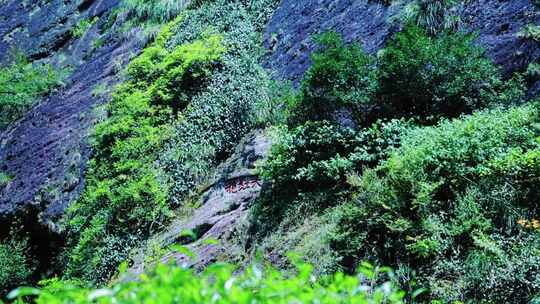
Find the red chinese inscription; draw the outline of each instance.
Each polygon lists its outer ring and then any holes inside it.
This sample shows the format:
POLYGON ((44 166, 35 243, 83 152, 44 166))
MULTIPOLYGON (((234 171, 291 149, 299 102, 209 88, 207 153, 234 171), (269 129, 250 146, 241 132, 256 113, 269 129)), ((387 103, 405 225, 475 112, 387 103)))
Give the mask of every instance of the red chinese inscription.
POLYGON ((261 184, 260 180, 256 179, 246 180, 242 180, 236 179, 238 180, 228 181, 225 186, 225 191, 229 193, 237 193, 237 192, 261 186, 261 184))

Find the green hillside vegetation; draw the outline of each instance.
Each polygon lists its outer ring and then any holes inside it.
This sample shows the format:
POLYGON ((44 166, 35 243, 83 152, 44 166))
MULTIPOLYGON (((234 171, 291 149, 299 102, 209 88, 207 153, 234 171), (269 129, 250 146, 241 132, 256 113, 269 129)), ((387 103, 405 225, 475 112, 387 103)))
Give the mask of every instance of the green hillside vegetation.
POLYGON ((173 212, 211 173, 214 166, 229 155, 241 138, 255 126, 256 104, 264 105, 270 94, 269 79, 257 60, 262 52, 258 27, 247 7, 238 2, 207 4, 198 9, 186 13, 165 25, 152 43, 130 63, 126 70, 128 80, 116 88, 108 108, 108 117, 96 126, 92 144, 96 152, 89 164, 86 189, 81 198, 70 207, 65 218, 65 228, 68 234, 66 277, 80 279, 93 284, 103 283, 110 279, 120 263, 129 258, 130 251, 143 243, 151 234, 156 232, 172 218, 173 212), (226 6, 231 15, 220 16, 226 6), (210 19, 214 26, 209 29, 210 19))
POLYGON ((535 227, 537 214, 538 148, 539 142, 538 103, 520 105, 523 92, 520 76, 505 82, 497 69, 472 42, 472 38, 461 34, 442 34, 433 39, 417 26, 410 26, 397 35, 375 59, 363 54, 357 45, 345 46, 333 32, 319 38, 323 48, 313 56, 313 65, 306 74, 299 95, 293 100, 289 128, 281 128, 269 159, 262 168, 263 176, 270 185, 262 195, 252 212, 252 226, 249 232, 258 234, 258 243, 267 251, 280 254, 290 250, 304 252, 307 259, 319 267, 318 272, 329 273, 339 270, 351 273, 364 260, 395 268, 402 288, 411 291, 420 286, 429 290, 420 301, 438 301, 442 303, 479 302, 494 303, 531 301, 540 290, 536 283, 539 273, 538 233, 535 227), (346 109, 356 124, 365 128, 352 129, 333 118, 340 109, 346 109), (306 241, 312 239, 322 240, 317 243, 306 241))
MULTIPOLYGON (((504 75, 476 43, 476 35, 460 32, 452 9, 458 1, 411 1, 402 14, 402 27, 377 54, 367 54, 358 43, 346 44, 338 33, 330 31, 313 37, 318 46, 311 58, 312 63, 297 89, 275 80, 261 64, 264 53, 262 31, 279 0, 147 1, 125 0, 119 14, 129 26, 147 23, 161 28, 140 54, 134 57, 124 71, 125 81, 116 87, 106 108, 107 116, 97 124, 91 138, 94 152, 87 168, 84 192, 69 208, 61 223, 68 240, 59 261, 64 270, 61 277, 44 280, 35 288, 19 288, 8 295, 17 303, 302 303, 540 303, 540 100, 525 100, 525 83, 535 73, 504 75), (257 128, 267 128, 273 139, 270 155, 258 168, 265 184, 259 197, 252 205, 245 223, 234 232, 246 236, 236 245, 246 251, 235 262, 242 265, 216 263, 201 271, 177 265, 159 265, 132 282, 120 279, 135 252, 171 221, 194 208, 191 203, 245 135, 257 128), (303 262, 287 258, 294 251, 303 262), (270 259, 259 263, 254 257, 261 255, 270 259)), ((0 242, 0 292, 21 284, 35 284, 36 274, 23 237, 0 242)), ((23 61, 5 69, 19 69, 23 76, 7 80, 21 95, 20 104, 9 109, 20 115, 36 97, 45 94, 57 81, 49 67, 36 68, 23 61), (35 90, 27 91, 28 81, 39 83, 35 90)), ((7 174, 0 186, 10 182, 7 174)), ((190 256, 186 248, 175 248, 190 256)))

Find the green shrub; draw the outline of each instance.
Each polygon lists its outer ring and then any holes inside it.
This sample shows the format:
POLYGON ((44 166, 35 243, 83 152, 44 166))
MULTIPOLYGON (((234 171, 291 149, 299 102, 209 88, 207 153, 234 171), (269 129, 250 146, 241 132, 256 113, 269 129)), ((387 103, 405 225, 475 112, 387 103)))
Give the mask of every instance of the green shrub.
POLYGON ((340 273, 317 282, 312 274, 312 266, 305 264, 299 264, 296 276, 286 277, 277 270, 270 267, 252 266, 240 274, 235 273, 236 268, 226 264, 215 264, 210 266, 200 274, 191 269, 159 265, 152 274, 144 275, 137 281, 117 283, 110 288, 95 290, 84 289, 70 282, 54 281, 42 290, 32 289, 21 289, 10 294, 14 298, 22 298, 26 295, 37 295, 35 300, 36 304, 84 303, 200 303, 312 303, 388 303, 402 303, 403 295, 388 278, 386 269, 376 268, 366 264, 356 276, 346 276, 340 273), (378 280, 387 280, 383 284, 377 285, 378 280))
POLYGON ((508 81, 503 79, 498 68, 484 56, 484 51, 474 44, 474 36, 458 33, 444 33, 435 38, 427 35, 425 31, 416 26, 408 26, 388 43, 387 47, 379 52, 378 61, 366 55, 357 44, 346 45, 336 33, 329 32, 317 38, 321 48, 312 55, 313 64, 306 73, 299 95, 290 102, 290 125, 296 126, 306 121, 328 120, 351 126, 359 125, 368 126, 380 118, 415 118, 421 123, 433 123, 442 117, 456 117, 463 113, 470 113, 475 110, 497 105, 506 105, 520 100, 524 93, 524 85, 520 76, 508 81))
POLYGON ((417 117, 422 121, 435 121, 441 117, 455 117, 463 113, 470 113, 475 110, 498 104, 507 105, 520 99, 523 94, 523 84, 519 78, 508 81, 503 80, 498 68, 488 59, 484 55, 484 51, 474 44, 474 36, 457 33, 447 34, 442 34, 435 38, 429 37, 424 30, 414 26, 410 26, 397 35, 380 54, 380 67, 381 73, 380 90, 377 104, 379 108, 375 115, 379 115, 394 117, 410 116, 417 117))
POLYGON ((518 37, 522 39, 528 39, 532 40, 536 42, 540 42, 540 27, 536 25, 532 24, 528 24, 518 33, 518 37))
POLYGON ((70 278, 80 278, 96 284, 111 277, 119 264, 127 258, 131 249, 145 239, 165 221, 170 213, 169 206, 168 186, 163 180, 161 171, 154 165, 161 151, 172 133, 171 123, 188 104, 195 89, 194 83, 202 83, 223 52, 220 35, 211 35, 200 40, 181 45, 169 51, 163 46, 170 36, 169 27, 165 27, 154 43, 128 66, 128 81, 117 88, 109 105, 109 117, 97 125, 93 136, 95 153, 88 167, 85 191, 79 200, 70 207, 66 217, 72 241, 66 275, 70 278))
POLYGON ((97 22, 98 18, 99 17, 96 17, 92 19, 84 18, 86 19, 81 19, 76 26, 71 30, 73 37, 78 38, 79 38, 83 37, 90 28, 97 22))
POLYGON ((374 60, 362 51, 361 46, 355 43, 347 46, 336 32, 327 32, 317 37, 317 42, 321 48, 311 56, 312 64, 306 73, 302 82, 301 93, 296 102, 291 105, 292 124, 309 120, 331 120, 338 110, 346 108, 356 113, 364 111, 369 107, 373 100, 378 87, 378 77, 374 60))
POLYGON ((540 176, 539 114, 535 105, 504 110, 485 111, 459 120, 441 122, 437 127, 418 128, 403 135, 401 147, 392 152, 391 156, 376 169, 366 170, 362 175, 353 200, 349 203, 336 208, 335 228, 332 234, 334 250, 338 251, 351 270, 358 261, 366 259, 389 265, 411 269, 419 283, 431 290, 430 299, 440 299, 444 302, 467 301, 492 303, 513 302, 528 303, 540 290, 540 252, 536 248, 539 238, 535 222, 540 210, 537 203, 540 196, 536 182, 540 176))
POLYGON ((34 103, 41 96, 47 93, 54 87, 62 84, 61 80, 65 75, 57 71, 50 64, 44 64, 30 63, 21 55, 17 54, 13 63, 5 67, 0 67, 0 130, 5 128, 11 123, 22 117, 22 116, 34 103))
POLYGON ((28 253, 28 245, 26 240, 18 240, 13 237, 8 237, 8 238, 0 242, 0 298, 4 296, 10 289, 27 283, 33 272, 33 266, 30 261, 31 261, 28 253))
POLYGON ((286 215, 294 221, 297 216, 316 213, 348 199, 349 177, 351 173, 364 168, 376 166, 380 161, 386 159, 390 150, 399 145, 399 139, 402 133, 406 131, 408 124, 402 121, 394 121, 387 123, 378 123, 367 129, 356 131, 349 128, 342 128, 325 121, 321 122, 309 122, 290 131, 285 130, 279 135, 268 159, 261 169, 262 177, 272 185, 264 190, 253 212, 253 222, 263 234, 277 227, 286 215))
POLYGON ((527 66, 527 70, 525 72, 525 76, 528 82, 533 83, 536 81, 540 80, 540 63, 535 62, 532 62, 527 66))
POLYGON ((6 186, 13 178, 13 177, 6 173, 0 171, 0 188, 2 188, 6 186))

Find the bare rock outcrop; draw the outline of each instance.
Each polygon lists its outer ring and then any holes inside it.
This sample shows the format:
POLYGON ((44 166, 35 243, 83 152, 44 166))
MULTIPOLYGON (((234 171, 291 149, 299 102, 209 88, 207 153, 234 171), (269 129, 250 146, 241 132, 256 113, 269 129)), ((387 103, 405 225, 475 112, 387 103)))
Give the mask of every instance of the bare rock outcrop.
MULTIPOLYGON (((266 157, 271 145, 269 138, 264 131, 258 130, 247 135, 239 145, 234 154, 218 168, 216 176, 202 192, 196 204, 200 206, 189 215, 173 222, 163 232, 150 240, 148 244, 156 244, 160 247, 165 248, 170 245, 177 244, 183 245, 194 254, 193 258, 173 250, 165 253, 159 260, 164 263, 173 261, 179 264, 202 268, 218 260, 222 257, 233 253, 229 252, 234 230, 245 219, 249 206, 258 196, 263 182, 258 177, 255 165, 266 157), (186 235, 185 231, 190 231, 190 235, 186 235)), ((130 278, 144 272, 146 266, 150 266, 157 261, 145 261, 149 248, 143 248, 135 258, 133 265, 128 273, 130 278)))

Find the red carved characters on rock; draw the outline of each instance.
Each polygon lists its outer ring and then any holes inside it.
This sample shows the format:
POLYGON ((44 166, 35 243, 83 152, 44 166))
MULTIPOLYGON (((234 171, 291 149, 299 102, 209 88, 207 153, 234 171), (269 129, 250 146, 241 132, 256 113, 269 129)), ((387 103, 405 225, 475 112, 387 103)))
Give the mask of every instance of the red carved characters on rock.
POLYGON ((243 179, 236 179, 228 181, 225 185, 225 191, 228 193, 235 193, 253 188, 260 187, 261 183, 259 179, 257 178, 256 178, 254 179, 247 180, 243 179))

